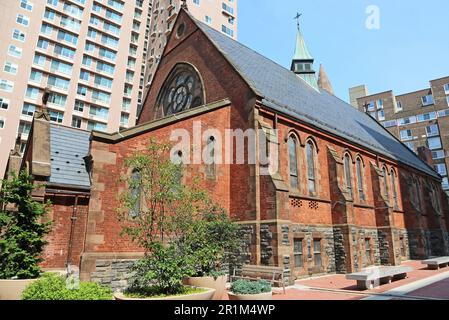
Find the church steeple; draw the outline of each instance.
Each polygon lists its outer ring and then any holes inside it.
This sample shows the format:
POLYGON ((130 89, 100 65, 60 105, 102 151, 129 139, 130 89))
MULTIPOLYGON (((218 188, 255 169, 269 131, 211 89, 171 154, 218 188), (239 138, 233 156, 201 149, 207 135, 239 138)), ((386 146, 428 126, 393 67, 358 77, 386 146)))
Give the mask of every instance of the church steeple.
POLYGON ((295 53, 292 61, 291 70, 292 71, 299 76, 310 85, 317 90, 318 89, 316 74, 313 68, 314 59, 310 53, 306 45, 304 38, 300 29, 299 19, 302 15, 298 13, 295 19, 297 19, 297 29, 296 44, 295 53))
POLYGON ((326 73, 323 65, 321 63, 320 67, 318 81, 318 87, 322 89, 333 95, 334 95, 334 93, 332 85, 326 73))

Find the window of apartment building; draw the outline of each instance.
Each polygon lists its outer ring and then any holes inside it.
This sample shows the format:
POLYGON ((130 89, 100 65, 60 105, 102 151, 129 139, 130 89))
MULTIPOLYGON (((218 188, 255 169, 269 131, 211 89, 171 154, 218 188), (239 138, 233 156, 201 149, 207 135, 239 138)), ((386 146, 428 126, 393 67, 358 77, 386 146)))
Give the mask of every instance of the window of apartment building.
POLYGON ((435 166, 435 170, 442 176, 447 176, 447 171, 446 164, 442 163, 443 164, 436 164, 435 166))
POLYGON ((193 0, 193 3, 197 5, 200 5, 200 0, 193 0))
POLYGON ((427 126, 426 129, 427 137, 431 137, 438 136, 439 134, 439 126, 435 124, 433 125, 427 126))
POLYGON ((44 17, 49 20, 53 21, 55 19, 55 15, 56 15, 54 11, 47 9, 46 9, 44 13, 44 17))
POLYGON ((446 97, 446 98, 448 106, 449 106, 449 96, 446 97))
POLYGON ((294 238, 294 259, 295 267, 298 268, 302 268, 303 266, 303 239, 294 238))
POLYGON ((28 80, 38 83, 40 83, 42 78, 43 73, 41 71, 33 70, 32 70, 30 74, 30 79, 28 80))
POLYGON ((31 12, 33 8, 33 4, 30 1, 26 0, 20 0, 20 7, 26 10, 31 12))
POLYGON ((400 133, 401 140, 403 141, 412 140, 413 138, 412 131, 410 130, 402 130, 400 133))
POLYGON ((123 10, 124 6, 124 3, 120 2, 122 1, 114 0, 108 0, 108 5, 109 5, 114 8, 118 10, 123 10))
POLYGON ((51 76, 48 77, 48 80, 47 85, 53 87, 59 88, 60 89, 67 90, 69 85, 69 80, 64 79, 60 77, 51 75, 51 76))
POLYGON ((31 130, 31 123, 26 122, 22 121, 21 121, 19 125, 19 129, 18 132, 22 134, 29 134, 29 133, 31 130))
POLYGON ((103 25, 104 30, 108 31, 118 36, 120 33, 120 27, 116 25, 105 21, 103 25))
POLYGON ((105 72, 112 75, 114 74, 115 68, 113 65, 99 61, 98 61, 96 66, 96 70, 99 71, 105 72))
POLYGON ((143 4, 143 0, 136 0, 136 6, 140 8, 142 8, 143 4))
POLYGON ((397 101, 396 104, 396 112, 399 112, 403 110, 402 102, 401 101, 397 101))
POLYGON ((134 72, 129 70, 127 70, 126 73, 126 81, 131 82, 133 82, 134 76, 134 72))
POLYGON ((102 9, 102 7, 96 3, 93 3, 92 8, 93 11, 99 13, 101 13, 102 9))
POLYGON ((87 130, 91 131, 95 130, 96 131, 100 131, 104 132, 108 129, 107 128, 106 124, 96 122, 92 121, 88 121, 87 128, 87 130))
POLYGON ((39 89, 37 88, 28 86, 26 92, 26 97, 31 99, 36 100, 38 97, 39 93, 39 89))
POLYGON ((424 106, 428 106, 434 104, 434 99, 432 95, 426 95, 421 98, 422 100, 422 105, 424 106))
POLYGON ((72 18, 73 17, 61 17, 60 24, 60 25, 69 29, 76 32, 79 32, 81 28, 81 22, 72 18))
POLYGON ((8 92, 12 92, 14 87, 14 82, 8 80, 2 79, 0 79, 0 90, 2 90, 8 92))
POLYGON ((89 42, 88 44, 87 42, 85 48, 86 52, 92 52, 94 51, 96 46, 92 43, 89 42))
POLYGON ((81 128, 82 120, 81 118, 77 117, 73 116, 75 117, 72 117, 72 127, 77 128, 81 128))
POLYGON ((63 73, 67 75, 71 75, 72 73, 72 65, 61 61, 53 60, 52 59, 51 67, 51 71, 55 71, 63 73))
POLYGON ((96 90, 92 90, 92 98, 93 100, 108 104, 110 103, 110 96, 112 96, 108 93, 96 90))
POLYGON ((59 30, 58 33, 57 39, 60 41, 64 41, 74 45, 77 45, 78 40, 78 36, 74 34, 61 30, 59 30))
POLYGON ((70 16, 73 16, 77 18, 82 18, 83 10, 82 8, 76 5, 73 5, 69 3, 64 3, 63 9, 65 13, 66 13, 70 16))
POLYGON ((436 112, 432 112, 430 113, 422 114, 417 116, 417 122, 422 122, 434 120, 437 118, 437 114, 436 112))
POLYGON ((67 98, 67 96, 58 93, 52 92, 51 92, 49 96, 48 102, 59 106, 65 106, 67 98))
POLYGON ((444 150, 435 150, 437 151, 432 151, 432 157, 434 160, 443 159, 446 157, 446 154, 444 150))
POLYGON ((212 22, 212 18, 211 17, 206 15, 205 17, 205 21, 207 24, 211 24, 212 22))
POLYGON ((222 32, 226 34, 231 37, 235 36, 234 35, 234 31, 226 26, 224 25, 222 25, 222 32))
MULTIPOLYGON (((449 116, 449 109, 444 109, 446 110, 442 110, 438 111, 438 117, 444 117, 449 116)), ((448 103, 449 105, 449 102, 448 103)))
POLYGON ((366 108, 366 112, 371 112, 376 110, 375 102, 373 101, 369 101, 371 102, 366 103, 365 108, 366 108))
POLYGON ((381 109, 378 113, 378 120, 380 121, 384 121, 385 119, 385 112, 382 110, 381 109))
POLYGON ((7 61, 6 60, 4 67, 4 71, 6 72, 14 75, 17 74, 18 66, 17 64, 7 61))
POLYGON ((120 125, 124 126, 128 126, 129 122, 129 115, 124 113, 121 113, 120 124, 120 125))
POLYGON ((315 267, 321 267, 322 265, 321 245, 321 239, 315 239, 313 240, 313 244, 314 252, 313 250, 314 256, 314 263, 315 267))
POLYGON ((19 58, 22 56, 22 49, 14 45, 9 45, 8 49, 8 53, 9 55, 14 57, 19 58))
POLYGON ((35 112, 36 109, 34 105, 28 103, 24 103, 22 109, 22 114, 26 116, 33 116, 35 112))
POLYGON ((136 63, 136 59, 131 57, 128 57, 128 61, 127 66, 131 68, 134 68, 136 63))
POLYGON ((56 122, 58 123, 62 123, 63 121, 64 114, 62 112, 58 112, 56 111, 50 110, 49 114, 50 116, 50 121, 56 122))
POLYGON ((26 16, 21 14, 18 14, 16 18, 16 22, 22 25, 27 26, 29 25, 29 17, 26 16))
POLYGON ((75 54, 75 50, 61 45, 60 44, 56 44, 54 48, 54 53, 58 55, 61 55, 68 58, 73 59, 75 54))
POLYGON ((5 120, 1 118, 0 119, 0 129, 3 129, 5 126, 5 120))
POLYGON ((7 110, 9 106, 9 100, 8 100, 4 98, 0 97, 0 109, 7 110))
POLYGON ((90 22, 91 24, 97 26, 100 24, 100 19, 98 17, 92 16, 91 15, 90 22))
POLYGON ((47 35, 51 35, 52 33, 53 27, 51 25, 44 23, 43 23, 41 27, 40 33, 41 32, 43 34, 47 35))
POLYGON ((99 56, 103 58, 105 58, 112 61, 115 61, 116 57, 116 53, 113 51, 108 49, 102 48, 100 48, 99 52, 99 56))
POLYGON ((442 145, 440 137, 436 137, 432 138, 428 138, 428 143, 429 149, 433 150, 437 149, 441 149, 442 147, 442 145))
POLYGON ((94 82, 95 85, 107 88, 112 88, 112 80, 108 78, 99 75, 95 75, 94 82))
MULTIPOLYGON (((83 65, 90 67, 92 63, 92 58, 85 55, 84 56, 82 62, 83 65)), ((97 64, 97 69, 98 67, 98 62, 97 64)))
POLYGON ((403 118, 398 120, 398 125, 401 126, 411 124, 413 124, 417 122, 417 120, 416 116, 410 116, 412 117, 403 118))
POLYGON ((443 177, 442 185, 444 190, 448 190, 449 188, 449 178, 445 177, 444 179, 443 177))
POLYGON ((90 74, 89 72, 85 70, 81 70, 80 73, 80 80, 87 81, 89 81, 90 74))
POLYGON ((122 110, 125 111, 129 111, 131 106, 131 100, 126 98, 123 98, 122 103, 122 110))
POLYGON ((444 85, 444 88, 445 94, 449 94, 449 83, 448 83, 444 85))
POLYGON ((92 39, 96 39, 97 33, 97 31, 89 27, 87 36, 92 39))
POLYGON ((49 41, 48 41, 44 39, 39 39, 38 42, 37 47, 42 49, 45 50, 47 49, 49 45, 49 41))
POLYGON ((14 29, 13 33, 12 38, 22 42, 24 42, 26 37, 26 34, 18 29, 14 29))
POLYGON ((53 6, 57 6, 58 4, 58 0, 47 0, 47 3, 53 6))
POLYGON ((77 94, 82 96, 86 96, 87 94, 88 88, 84 86, 80 85, 78 85, 77 90, 77 94))
POLYGON ((369 266, 373 264, 372 261, 372 257, 371 242, 369 238, 365 239, 365 262, 366 266, 369 266))
POLYGON ((397 126, 397 122, 396 120, 392 120, 390 121, 386 121, 381 124, 386 128, 394 127, 397 126))
POLYGON ((382 99, 378 99, 377 102, 377 109, 380 110, 384 108, 383 100, 382 99))
POLYGON ((109 9, 106 9, 106 17, 109 19, 114 21, 119 24, 122 22, 122 15, 113 11, 109 9))
POLYGON ((84 108, 85 104, 83 102, 79 101, 75 101, 74 110, 79 112, 83 112, 84 110, 84 108))

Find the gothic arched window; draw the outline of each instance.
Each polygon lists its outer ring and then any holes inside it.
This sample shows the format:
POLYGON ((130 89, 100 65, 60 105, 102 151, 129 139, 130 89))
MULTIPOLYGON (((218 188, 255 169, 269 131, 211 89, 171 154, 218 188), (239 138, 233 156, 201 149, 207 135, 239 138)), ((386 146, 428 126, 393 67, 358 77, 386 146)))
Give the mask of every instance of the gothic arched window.
POLYGON ((289 159, 290 182, 291 188, 295 189, 297 190, 299 185, 298 184, 298 168, 297 147, 297 140, 294 136, 290 136, 288 139, 289 159))
POLYGON ((363 164, 361 159, 359 158, 357 158, 356 163, 357 179, 357 183, 360 200, 364 201, 365 199, 364 189, 363 184, 363 164))
POLYGON ((350 157, 349 154, 346 154, 344 158, 344 165, 345 183, 346 187, 351 195, 351 197, 353 193, 352 190, 352 181, 351 166, 351 162, 352 162, 350 157))
POLYGON ((315 166, 315 148, 312 142, 309 141, 306 146, 307 165, 308 175, 308 188, 310 193, 315 193, 316 191, 316 187, 315 166))
POLYGON ((392 186, 393 192, 394 204, 395 208, 399 208, 398 194, 397 185, 397 178, 396 174, 394 170, 391 170, 391 174, 392 186))
POLYGON ((200 77, 196 70, 189 64, 182 63, 176 65, 167 78, 159 94, 157 102, 158 106, 158 110, 163 110, 163 116, 168 116, 190 109, 197 107, 204 104, 205 97, 204 99, 203 85, 200 77))
POLYGON ((129 214, 131 218, 135 218, 140 215, 141 207, 141 173, 136 170, 132 172, 131 177, 130 190, 131 188, 131 201, 132 207, 129 214))
POLYGON ((383 170, 383 180, 384 194, 387 198, 389 196, 388 179, 388 173, 386 167, 384 167, 383 170))

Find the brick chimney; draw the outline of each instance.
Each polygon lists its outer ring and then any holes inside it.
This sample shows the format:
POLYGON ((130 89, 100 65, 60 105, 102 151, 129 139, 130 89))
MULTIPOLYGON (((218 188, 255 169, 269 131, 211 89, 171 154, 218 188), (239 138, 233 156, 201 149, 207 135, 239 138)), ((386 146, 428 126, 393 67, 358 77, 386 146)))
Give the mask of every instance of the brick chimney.
POLYGON ((430 149, 424 146, 421 146, 420 148, 419 146, 417 150, 419 158, 425 162, 432 167, 433 167, 434 164, 433 161, 432 153, 430 149))

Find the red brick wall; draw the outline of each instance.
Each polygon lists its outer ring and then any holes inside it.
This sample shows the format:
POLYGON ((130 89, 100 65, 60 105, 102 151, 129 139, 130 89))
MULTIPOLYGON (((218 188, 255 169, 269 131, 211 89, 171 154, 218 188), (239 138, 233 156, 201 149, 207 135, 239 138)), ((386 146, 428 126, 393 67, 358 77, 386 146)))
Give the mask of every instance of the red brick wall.
MULTIPOLYGON (((72 224, 73 206, 75 202, 75 198, 71 196, 64 197, 60 196, 46 198, 52 202, 51 210, 48 217, 52 222, 52 231, 47 237, 48 244, 45 248, 43 256, 44 260, 41 267, 48 268, 65 268, 68 260, 70 236, 72 231, 72 224)), ((76 213, 76 220, 73 221, 74 224, 72 236, 72 245, 70 262, 75 265, 79 265, 81 256, 84 250, 84 243, 88 210, 88 201, 85 199, 79 199, 79 204, 76 213)))

